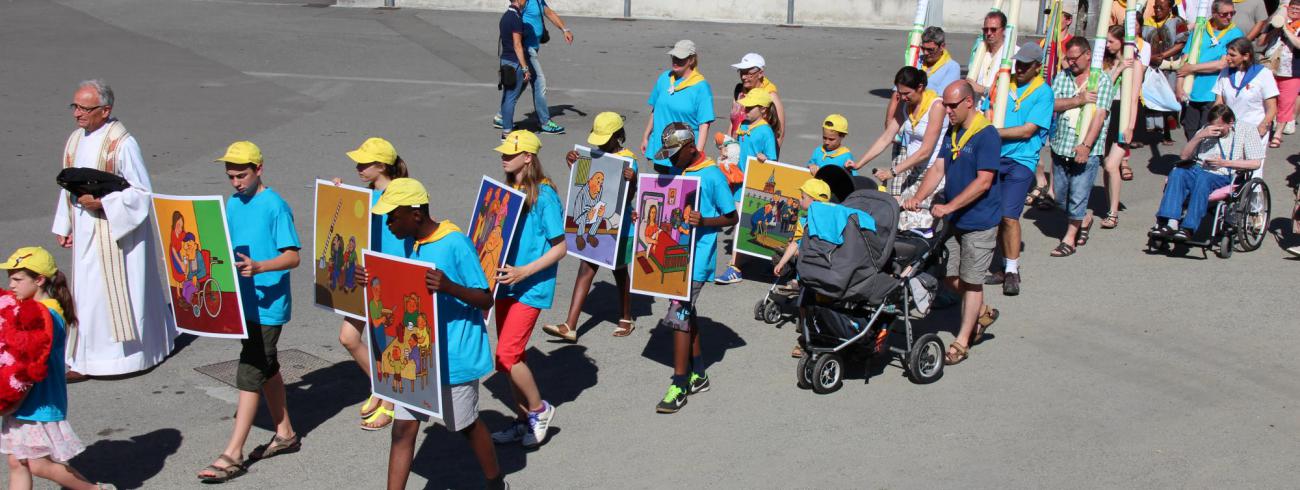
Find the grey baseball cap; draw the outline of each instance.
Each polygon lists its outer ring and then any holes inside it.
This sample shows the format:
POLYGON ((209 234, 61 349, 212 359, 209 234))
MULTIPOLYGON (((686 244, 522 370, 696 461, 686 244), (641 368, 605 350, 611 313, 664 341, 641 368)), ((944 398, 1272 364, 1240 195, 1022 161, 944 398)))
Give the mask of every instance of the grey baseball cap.
POLYGON ((1033 41, 1022 44, 1013 57, 1014 61, 1026 63, 1039 62, 1043 59, 1043 50, 1033 41))

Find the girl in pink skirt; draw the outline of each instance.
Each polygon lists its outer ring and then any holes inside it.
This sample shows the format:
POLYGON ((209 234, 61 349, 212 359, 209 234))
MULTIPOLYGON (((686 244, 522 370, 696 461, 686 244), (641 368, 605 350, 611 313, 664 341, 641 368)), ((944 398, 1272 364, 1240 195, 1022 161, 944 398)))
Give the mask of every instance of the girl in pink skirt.
POLYGON ((3 414, 3 424, 0 428, 0 453, 8 454, 9 488, 15 490, 27 490, 33 487, 33 475, 50 480, 68 489, 102 489, 114 486, 91 483, 76 470, 67 465, 68 461, 86 449, 66 420, 67 396, 64 359, 67 328, 74 328, 77 322, 67 278, 57 268, 49 252, 39 247, 25 247, 15 252, 0 268, 8 271, 9 287, 19 300, 35 300, 48 308, 52 319, 51 345, 47 363, 48 372, 44 380, 32 385, 16 408, 3 414))

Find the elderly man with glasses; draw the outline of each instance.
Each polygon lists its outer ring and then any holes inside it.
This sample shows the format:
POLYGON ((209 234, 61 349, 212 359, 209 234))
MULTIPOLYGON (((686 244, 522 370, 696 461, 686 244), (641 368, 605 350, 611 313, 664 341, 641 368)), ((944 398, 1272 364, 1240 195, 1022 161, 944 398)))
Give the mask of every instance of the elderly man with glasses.
MULTIPOLYGON (((1174 86, 1178 99, 1184 102, 1181 121, 1186 138, 1190 140, 1197 132, 1207 124, 1208 110, 1215 100, 1213 87, 1221 70, 1226 67, 1225 57, 1229 42, 1246 35, 1233 21, 1236 14, 1236 7, 1233 0, 1215 0, 1212 6, 1212 14, 1207 25, 1207 29, 1201 34, 1199 57, 1196 63, 1186 62, 1178 71, 1178 79, 1174 86), (1193 77, 1192 90, 1187 94, 1183 88, 1183 80, 1189 76, 1193 77)), ((1184 56, 1188 54, 1196 43, 1195 39, 1189 39, 1184 50, 1184 56)))
POLYGON ((72 248, 75 266, 73 294, 81 319, 75 333, 69 333, 67 350, 68 382, 79 381, 88 376, 109 376, 133 373, 154 367, 172 352, 177 333, 173 317, 167 311, 167 304, 158 300, 169 295, 155 267, 160 263, 155 255, 155 235, 150 218, 150 180, 137 142, 112 115, 114 100, 113 90, 101 80, 87 80, 79 85, 70 107, 78 126, 67 140, 61 164, 63 168, 91 168, 121 176, 130 184, 129 188, 97 197, 91 194, 73 195, 65 190, 60 193, 52 229, 61 247, 72 248))
POLYGON ((999 57, 1005 40, 1006 15, 999 11, 992 11, 985 15, 982 31, 982 38, 988 55, 979 60, 972 60, 967 78, 970 82, 978 100, 977 106, 981 110, 987 110, 990 102, 988 96, 995 83, 1001 60, 999 57))

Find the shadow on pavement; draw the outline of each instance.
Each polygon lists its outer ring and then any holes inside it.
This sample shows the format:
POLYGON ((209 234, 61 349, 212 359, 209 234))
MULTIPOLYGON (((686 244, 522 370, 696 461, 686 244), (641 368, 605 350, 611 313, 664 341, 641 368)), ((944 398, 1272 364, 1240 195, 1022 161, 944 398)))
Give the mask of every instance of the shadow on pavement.
MULTIPOLYGON (((714 321, 708 317, 697 315, 696 321, 701 333, 701 343, 702 353, 706 366, 721 362, 728 350, 745 346, 746 342, 729 326, 714 321)), ((650 325, 649 338, 641 354, 645 358, 663 364, 671 369, 673 365, 673 329, 657 326, 657 320, 650 325)), ((756 322, 751 318, 739 320, 742 324, 751 325, 756 322)), ((708 292, 702 292, 702 299, 701 303, 708 304, 703 299, 708 298, 708 292)), ((723 293, 719 290, 716 294, 723 293)))
POLYGON ((167 458, 178 451, 183 439, 179 430, 167 428, 132 437, 128 440, 100 440, 87 447, 85 451, 70 461, 70 465, 80 471, 91 481, 111 483, 121 489, 142 488, 145 482, 160 473, 167 458))
MULTIPOLYGON (((602 281, 594 283, 583 308, 583 313, 589 315, 587 319, 575 327, 580 337, 586 335, 592 330, 604 324, 609 323, 608 333, 612 333, 614 328, 621 317, 621 305, 619 301, 619 292, 616 285, 610 282, 602 281)), ((631 302, 631 311, 633 320, 649 317, 652 313, 653 298, 640 295, 632 295, 631 302)), ((552 337, 548 339, 555 342, 563 342, 563 340, 552 337)), ((638 329, 644 327, 638 324, 638 329)))
MULTIPOLYGON (((307 373, 299 380, 285 386, 287 403, 295 431, 304 438, 317 427, 344 409, 358 405, 369 396, 367 380, 352 360, 338 362, 328 367, 307 373)), ((253 423, 256 427, 273 432, 275 428, 266 410, 259 408, 253 423)), ((263 444, 267 441, 249 441, 259 445, 263 444)))

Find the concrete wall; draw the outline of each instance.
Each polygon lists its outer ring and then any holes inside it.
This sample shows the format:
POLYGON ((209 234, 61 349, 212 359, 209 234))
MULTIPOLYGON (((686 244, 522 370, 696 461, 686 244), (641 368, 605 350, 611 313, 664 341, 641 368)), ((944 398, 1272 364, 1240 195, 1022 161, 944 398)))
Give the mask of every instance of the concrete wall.
MULTIPOLYGON (((631 0, 631 17, 638 18, 779 24, 786 23, 788 0, 631 0)), ((907 28, 911 26, 916 6, 916 0, 795 0, 794 23, 804 25, 892 28, 907 28)), ((943 27, 952 32, 978 32, 985 14, 992 4, 991 0, 931 0, 932 3, 942 1, 943 27)), ((597 17, 623 17, 624 0, 548 0, 560 14, 597 17)), ((491 11, 502 11, 508 3, 504 0, 395 0, 398 7, 491 11)), ((1040 5, 1038 0, 1022 0, 1019 25, 1022 33, 1032 33, 1037 21, 1036 13, 1040 5)), ((338 0, 339 6, 373 7, 382 5, 384 0, 338 0)))

